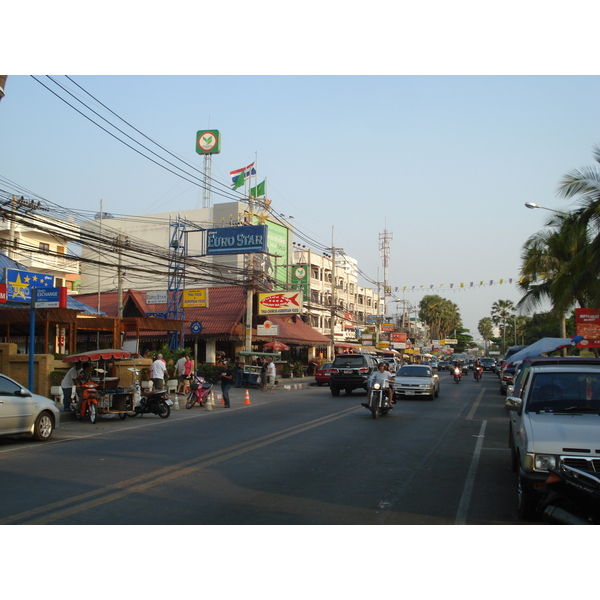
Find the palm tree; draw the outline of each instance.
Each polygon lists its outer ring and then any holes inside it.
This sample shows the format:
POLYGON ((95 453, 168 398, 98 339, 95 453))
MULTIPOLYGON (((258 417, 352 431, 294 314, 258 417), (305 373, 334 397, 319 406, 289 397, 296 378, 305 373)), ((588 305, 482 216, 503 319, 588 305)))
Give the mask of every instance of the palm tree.
POLYGON ((506 349, 506 320, 513 317, 515 308, 513 302, 509 300, 499 300, 493 303, 491 311, 493 324, 502 324, 502 338, 503 336, 502 352, 505 353, 506 349))
MULTIPOLYGON (((567 199, 578 198, 580 208, 570 214, 573 219, 572 225, 576 234, 586 242, 577 249, 565 276, 556 282, 556 292, 576 297, 581 307, 586 306, 599 306, 600 298, 599 280, 600 266, 600 167, 594 166, 574 170, 564 176, 558 190, 560 195, 567 199)), ((600 164, 600 146, 596 145, 593 149, 593 155, 596 163, 600 164)))
POLYGON ((427 295, 422 298, 419 304, 419 317, 430 329, 430 335, 432 339, 439 339, 448 332, 457 327, 461 326, 462 322, 460 316, 457 305, 448 300, 436 295, 427 295))
POLYGON ((478 331, 484 340, 485 342, 485 353, 487 356, 489 344, 489 341, 493 334, 493 325, 492 321, 490 317, 485 317, 480 320, 478 324, 478 331))

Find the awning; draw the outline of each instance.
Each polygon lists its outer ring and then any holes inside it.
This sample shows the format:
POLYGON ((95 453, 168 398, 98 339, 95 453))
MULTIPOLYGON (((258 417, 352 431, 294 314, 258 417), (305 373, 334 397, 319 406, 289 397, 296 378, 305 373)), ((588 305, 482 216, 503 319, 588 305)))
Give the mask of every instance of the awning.
POLYGON ((106 349, 104 350, 96 350, 63 357, 63 361, 71 363, 79 362, 92 361, 118 359, 126 359, 131 357, 131 353, 122 350, 114 349, 106 349))

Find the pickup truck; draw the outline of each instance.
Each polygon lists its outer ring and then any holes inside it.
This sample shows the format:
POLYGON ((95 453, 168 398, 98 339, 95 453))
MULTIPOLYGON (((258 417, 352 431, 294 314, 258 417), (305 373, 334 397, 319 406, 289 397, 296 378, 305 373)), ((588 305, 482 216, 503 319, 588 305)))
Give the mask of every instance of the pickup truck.
POLYGON ((511 454, 511 469, 517 473, 517 510, 520 519, 531 519, 535 517, 539 497, 551 469, 558 469, 562 464, 586 471, 600 472, 600 359, 572 357, 537 357, 524 359, 510 396, 506 398, 505 407, 509 412, 509 446, 511 454))

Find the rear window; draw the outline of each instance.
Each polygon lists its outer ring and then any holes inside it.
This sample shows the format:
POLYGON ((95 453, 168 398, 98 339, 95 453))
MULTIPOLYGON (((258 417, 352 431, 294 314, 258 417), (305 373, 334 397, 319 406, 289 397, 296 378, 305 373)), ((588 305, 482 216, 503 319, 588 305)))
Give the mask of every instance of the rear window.
POLYGON ((431 369, 428 367, 419 367, 405 366, 400 369, 396 375, 396 377, 432 377, 431 369))
POLYGON ((365 357, 358 355, 353 356, 336 357, 334 361, 333 366, 338 367, 362 367, 366 364, 365 357))

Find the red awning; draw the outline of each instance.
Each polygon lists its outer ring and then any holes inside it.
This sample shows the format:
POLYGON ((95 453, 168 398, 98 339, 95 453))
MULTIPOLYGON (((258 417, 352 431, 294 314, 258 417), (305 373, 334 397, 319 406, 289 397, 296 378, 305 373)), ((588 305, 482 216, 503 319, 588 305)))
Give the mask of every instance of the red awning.
POLYGON ((89 361, 107 360, 116 359, 126 359, 131 357, 131 353, 115 349, 107 349, 103 350, 98 350, 90 351, 74 355, 63 357, 63 361, 73 363, 80 361, 82 362, 89 361))

